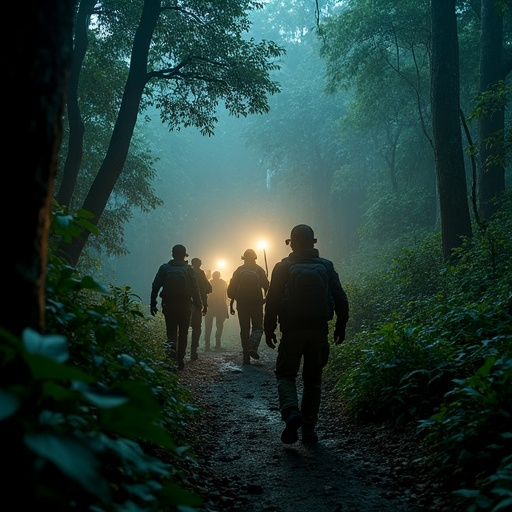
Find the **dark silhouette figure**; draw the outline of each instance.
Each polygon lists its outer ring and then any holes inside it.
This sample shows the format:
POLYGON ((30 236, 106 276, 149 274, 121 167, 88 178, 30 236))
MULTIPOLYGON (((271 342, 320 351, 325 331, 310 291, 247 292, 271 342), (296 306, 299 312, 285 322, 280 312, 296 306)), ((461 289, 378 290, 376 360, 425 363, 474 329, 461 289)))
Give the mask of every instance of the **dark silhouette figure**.
POLYGON ((257 256, 254 250, 248 248, 241 258, 245 262, 235 270, 228 285, 227 294, 231 300, 230 309, 231 314, 235 313, 234 304, 235 300, 240 328, 240 337, 243 355, 243 364, 250 364, 250 358, 259 359, 258 350, 263 333, 263 306, 265 301, 263 293, 266 293, 269 287, 269 282, 264 269, 256 263, 257 256))
POLYGON ((281 334, 275 371, 281 416, 286 425, 281 436, 282 443, 291 444, 298 440, 298 429, 302 428, 302 444, 312 444, 319 440, 315 431, 321 399, 322 372, 329 356, 329 344, 328 340, 329 322, 336 315, 334 334, 334 344, 340 344, 345 338, 345 330, 349 317, 349 306, 347 296, 331 261, 321 257, 313 245, 317 242, 311 227, 302 224, 294 227, 286 244, 291 244, 292 252, 274 267, 266 300, 264 327, 266 344, 273 349, 277 346, 276 331, 278 322, 281 334), (300 410, 296 381, 302 363, 303 390, 300 410), (305 279, 314 284, 301 285, 305 279))
POLYGON ((224 322, 229 318, 227 300, 227 282, 221 278, 220 271, 214 271, 210 282, 212 290, 209 300, 208 310, 205 317, 205 350, 210 351, 210 343, 214 320, 216 325, 215 336, 215 346, 216 350, 220 350, 224 325, 224 322))
POLYGON ((202 306, 198 283, 195 272, 185 259, 188 255, 183 245, 175 245, 172 250, 172 259, 159 267, 152 284, 150 307, 151 315, 155 316, 157 312, 157 298, 160 293, 163 314, 165 318, 167 340, 166 345, 167 353, 172 359, 176 359, 178 369, 184 369, 184 358, 186 353, 188 333, 190 322, 192 306, 201 308, 202 306))
POLYGON ((199 342, 202 331, 202 318, 206 315, 208 308, 208 294, 212 292, 212 287, 205 273, 201 268, 202 262, 199 258, 192 258, 191 263, 193 269, 194 269, 198 283, 202 306, 200 307, 193 305, 192 310, 190 323, 192 331, 191 336, 191 361, 194 361, 198 359, 198 352, 199 342))

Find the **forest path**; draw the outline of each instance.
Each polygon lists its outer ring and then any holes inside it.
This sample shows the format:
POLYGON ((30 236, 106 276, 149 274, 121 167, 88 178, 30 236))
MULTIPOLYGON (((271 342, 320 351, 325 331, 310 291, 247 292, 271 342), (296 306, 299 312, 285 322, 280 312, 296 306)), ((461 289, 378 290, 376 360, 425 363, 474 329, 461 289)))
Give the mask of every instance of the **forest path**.
POLYGON ((198 361, 186 361, 185 369, 179 373, 180 382, 192 391, 194 403, 206 412, 195 426, 200 442, 197 448, 200 463, 194 482, 205 503, 202 512, 398 512, 454 511, 422 466, 423 456, 418 452, 414 441, 405 434, 386 429, 350 424, 344 421, 328 382, 324 384, 322 403, 318 427, 319 443, 315 445, 283 444, 279 439, 284 425, 280 418, 274 373, 276 351, 269 350, 262 341, 259 360, 243 366, 240 350, 235 348, 219 352, 200 352, 198 361))

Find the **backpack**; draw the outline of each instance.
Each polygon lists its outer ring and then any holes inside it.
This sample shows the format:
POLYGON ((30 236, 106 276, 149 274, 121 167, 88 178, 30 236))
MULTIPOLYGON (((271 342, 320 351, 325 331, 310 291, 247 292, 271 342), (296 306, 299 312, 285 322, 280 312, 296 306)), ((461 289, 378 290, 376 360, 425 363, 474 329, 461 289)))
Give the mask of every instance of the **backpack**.
POLYGON ((240 270, 239 275, 238 287, 235 298, 237 301, 246 302, 250 302, 261 301, 262 298, 260 280, 259 275, 256 269, 249 268, 240 270))
POLYGON ((169 300, 183 300, 190 299, 191 295, 189 285, 189 279, 187 273, 188 265, 173 266, 169 264, 165 264, 166 276, 165 284, 164 284, 162 292, 162 298, 169 300))
POLYGON ((292 319, 304 320, 305 319, 324 319, 329 320, 333 318, 334 312, 333 302, 330 294, 328 273, 325 265, 320 261, 313 262, 295 262, 289 263, 289 277, 285 289, 284 300, 285 308, 292 319))

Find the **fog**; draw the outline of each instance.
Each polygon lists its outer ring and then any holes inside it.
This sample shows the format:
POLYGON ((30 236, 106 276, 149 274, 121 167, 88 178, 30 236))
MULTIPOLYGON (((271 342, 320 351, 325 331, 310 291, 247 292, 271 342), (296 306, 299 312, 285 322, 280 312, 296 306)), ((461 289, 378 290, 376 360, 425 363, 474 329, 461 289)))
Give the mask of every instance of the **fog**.
POLYGON ((190 258, 199 257, 202 261, 202 269, 210 273, 216 270, 228 281, 236 267, 243 263, 241 256, 246 249, 253 248, 258 255, 257 263, 268 270, 269 276, 275 263, 288 254, 290 248, 284 243, 294 224, 311 222, 307 214, 294 216, 285 204, 277 205, 272 202, 273 196, 266 169, 261 169, 261 158, 256 151, 248 146, 244 133, 248 120, 233 118, 223 113, 214 136, 205 137, 191 129, 169 134, 156 117, 147 127, 147 138, 160 141, 151 151, 161 159, 157 165, 158 176, 155 182, 156 193, 165 203, 149 214, 137 213, 125 228, 126 244, 130 254, 120 258, 110 259, 104 267, 110 278, 120 285, 130 285, 145 303, 149 302, 151 284, 160 264, 170 260, 172 245, 184 244, 190 258))
MULTIPOLYGON (((316 233, 320 255, 332 260, 341 273, 342 282, 346 282, 346 268, 352 263, 360 264, 360 248, 367 251, 370 244, 379 256, 383 245, 396 240, 401 244, 404 234, 432 228, 436 222, 435 175, 431 148, 416 115, 416 97, 411 95, 406 81, 393 81, 393 88, 402 87, 396 105, 378 101, 356 96, 354 90, 326 93, 326 62, 319 57, 320 41, 315 31, 303 27, 314 27, 314 12, 280 10, 281 3, 269 3, 254 26, 256 41, 264 37, 280 42, 287 50, 272 78, 281 86, 281 92, 269 97, 269 113, 238 118, 228 115, 220 104, 214 136, 204 136, 194 127, 171 132, 160 121, 158 111, 149 111, 139 117, 136 132, 143 135, 147 147, 156 158, 155 194, 164 201, 162 205, 148 212, 133 211, 133 219, 123 227, 127 255, 102 262, 106 278, 116 284, 130 286, 145 304, 149 303, 151 284, 160 265, 171 258, 171 249, 176 244, 184 244, 190 257, 201 258, 203 271, 212 272, 218 270, 228 282, 246 249, 253 248, 258 255, 257 263, 271 272, 275 264, 290 252, 284 242, 294 225, 308 223, 316 233)), ((386 97, 390 89, 377 72, 370 92, 386 97)))

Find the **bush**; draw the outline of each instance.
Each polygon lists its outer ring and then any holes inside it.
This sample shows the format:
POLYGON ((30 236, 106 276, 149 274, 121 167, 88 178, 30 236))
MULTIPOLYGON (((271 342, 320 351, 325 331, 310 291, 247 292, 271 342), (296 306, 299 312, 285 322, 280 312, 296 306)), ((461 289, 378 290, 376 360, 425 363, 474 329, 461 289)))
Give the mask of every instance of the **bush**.
POLYGON ((509 407, 512 402, 512 257, 512 204, 509 193, 495 218, 455 252, 452 262, 444 264, 440 257, 440 247, 432 247, 436 239, 429 236, 416 249, 410 248, 394 259, 391 267, 379 272, 375 269, 347 287, 351 309, 350 334, 344 344, 334 349, 326 372, 339 376, 336 386, 348 413, 355 417, 373 421, 414 422, 418 427, 418 437, 428 444, 433 469, 442 472, 444 480, 451 478, 453 486, 460 487, 455 496, 471 510, 500 510, 511 504, 511 484, 512 414, 509 407))

